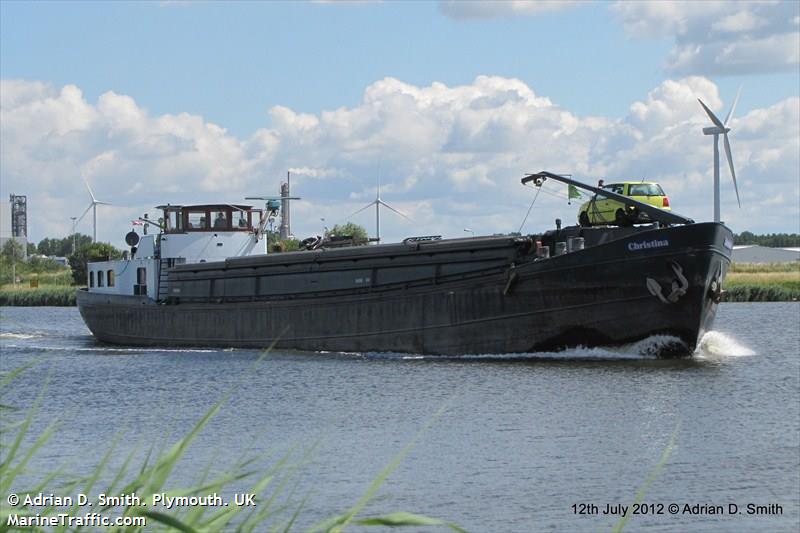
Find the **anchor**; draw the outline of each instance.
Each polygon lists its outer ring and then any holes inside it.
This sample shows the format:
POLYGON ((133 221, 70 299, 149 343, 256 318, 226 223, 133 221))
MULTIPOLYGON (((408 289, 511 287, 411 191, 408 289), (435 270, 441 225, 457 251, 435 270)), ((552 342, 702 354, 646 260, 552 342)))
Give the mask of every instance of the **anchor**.
POLYGON ((651 294, 656 297, 662 302, 666 304, 672 304, 677 302, 680 298, 686 294, 689 285, 688 281, 684 275, 682 267, 676 262, 670 260, 670 264, 677 278, 672 281, 671 286, 671 291, 669 295, 665 297, 660 283, 652 278, 646 278, 646 285, 651 294))

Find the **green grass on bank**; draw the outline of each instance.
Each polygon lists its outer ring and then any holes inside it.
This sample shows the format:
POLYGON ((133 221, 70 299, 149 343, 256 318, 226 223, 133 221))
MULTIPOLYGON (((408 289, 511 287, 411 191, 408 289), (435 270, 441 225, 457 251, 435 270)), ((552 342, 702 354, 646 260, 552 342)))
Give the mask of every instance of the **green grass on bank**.
POLYGON ((23 275, 22 277, 23 283, 28 283, 33 279, 38 280, 40 286, 48 285, 65 286, 69 286, 73 284, 72 272, 68 269, 67 269, 56 272, 44 272, 36 274, 23 275))
POLYGON ((800 289, 789 289, 777 286, 737 285, 728 285, 723 296, 723 301, 728 302, 777 302, 800 301, 800 289))
POLYGON ((763 273, 767 272, 771 273, 784 272, 793 272, 800 275, 800 262, 785 262, 781 263, 732 263, 728 273, 763 273))
POLYGON ((800 301, 800 263, 770 263, 766 264, 754 263, 733 263, 727 275, 724 284, 725 292, 724 301, 740 302, 787 301, 800 301))
POLYGON ((732 288, 736 286, 780 287, 789 290, 800 290, 800 273, 786 273, 782 272, 766 273, 738 273, 734 272, 727 275, 725 282, 726 288, 732 288))
POLYGON ((50 285, 36 288, 0 288, 0 306, 76 306, 75 287, 67 286, 50 285))

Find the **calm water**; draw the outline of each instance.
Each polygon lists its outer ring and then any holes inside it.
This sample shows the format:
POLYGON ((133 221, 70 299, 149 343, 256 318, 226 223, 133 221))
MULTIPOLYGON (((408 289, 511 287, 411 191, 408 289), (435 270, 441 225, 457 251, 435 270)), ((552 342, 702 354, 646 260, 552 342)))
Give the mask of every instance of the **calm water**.
POLYGON ((49 375, 38 423, 62 420, 58 434, 36 457, 30 477, 35 479, 60 465, 73 474, 90 470, 116 437, 122 436, 111 463, 119 464, 131 449, 144 450, 153 443, 168 443, 185 434, 224 393, 236 391, 190 449, 173 482, 177 488, 191 483, 207 467, 223 472, 241 458, 257 457, 264 468, 289 449, 299 458, 317 442, 307 462, 294 475, 296 501, 310 493, 297 530, 352 507, 385 466, 444 405, 444 414, 436 418, 361 515, 407 510, 453 521, 471 531, 601 531, 610 529, 618 518, 601 514, 606 504, 630 504, 663 453, 677 427, 677 444, 663 469, 647 491, 643 502, 664 505, 665 515, 632 517, 627 531, 798 531, 800 520, 800 303, 722 304, 715 327, 698 355, 689 360, 663 361, 639 356, 648 343, 614 351, 578 349, 563 353, 511 358, 427 359, 380 354, 336 354, 274 353, 251 370, 257 351, 124 349, 100 345, 91 336, 74 308, 1 308, 2 371, 36 360, 36 366, 13 382, 1 401, 6 405, 29 406, 49 375), (669 504, 739 505, 742 515, 671 515, 665 512, 669 504), (746 504, 781 505, 782 514, 749 517, 746 504), (595 504, 600 515, 575 515, 572 505, 595 504))

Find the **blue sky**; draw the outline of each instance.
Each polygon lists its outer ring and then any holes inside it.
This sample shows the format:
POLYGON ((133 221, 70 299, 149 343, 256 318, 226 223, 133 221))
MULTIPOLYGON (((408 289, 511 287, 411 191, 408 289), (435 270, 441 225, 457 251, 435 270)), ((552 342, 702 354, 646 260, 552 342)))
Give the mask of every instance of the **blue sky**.
MULTIPOLYGON (((589 3, 574 9, 545 13, 536 17, 499 18, 461 21, 442 16, 436 2, 398 2, 351 4, 289 2, 197 3, 119 2, 4 2, 2 22, 3 46, 0 50, 3 78, 47 80, 57 85, 77 84, 91 101, 108 90, 131 95, 153 114, 188 112, 201 115, 239 135, 248 135, 267 122, 266 108, 278 104, 309 113, 358 104, 367 85, 388 75, 419 86, 439 81, 451 86, 470 82, 479 74, 519 78, 558 103, 578 113, 623 116, 631 102, 657 85, 664 77, 663 66, 673 38, 634 39, 625 35, 619 22, 603 3, 589 3)), ((771 103, 797 90, 797 78, 786 74, 766 77, 755 91, 745 91, 739 105, 742 111, 771 103)), ((722 90, 735 92, 738 84, 749 85, 745 75, 715 78, 722 90)))
MULTIPOLYGON (((207 201, 200 192, 219 194, 216 187, 193 188, 191 172, 201 181, 214 175, 214 148, 201 158, 209 164, 194 163, 169 172, 172 154, 149 167, 129 149, 165 136, 159 117, 191 117, 226 130, 209 142, 170 125, 169 133, 194 146, 238 144, 237 157, 228 152, 221 160, 241 173, 231 180, 231 202, 268 178, 275 192, 287 167, 309 169, 304 196, 309 214, 331 208, 320 205, 332 197, 345 211, 370 195, 377 160, 381 160, 388 193, 409 212, 419 205, 435 213, 420 223, 442 232, 467 225, 500 232, 525 212, 506 217, 470 211, 476 194, 487 195, 502 211, 520 209, 518 185, 505 183, 514 166, 508 157, 484 157, 480 153, 509 154, 519 148, 514 142, 486 141, 458 161, 447 157, 454 140, 420 146, 411 141, 425 135, 409 125, 394 132, 379 116, 366 130, 341 130, 356 120, 365 120, 368 92, 377 100, 402 89, 375 86, 387 77, 420 91, 442 83, 452 94, 435 96, 437 112, 430 115, 429 96, 414 95, 414 108, 424 120, 438 116, 428 130, 431 139, 453 134, 465 121, 456 88, 474 88, 479 76, 518 81, 551 104, 551 126, 575 138, 554 150, 589 152, 583 161, 565 156, 561 170, 579 173, 640 172, 663 181, 679 198, 686 194, 686 211, 702 213, 703 205, 692 203, 712 160, 709 139, 698 135, 689 145, 704 145, 706 161, 667 171, 653 146, 634 146, 650 133, 656 139, 671 127, 665 122, 649 133, 630 110, 636 101, 654 109, 677 106, 664 83, 692 88, 723 116, 739 86, 743 89, 735 117, 748 117, 755 129, 759 112, 769 110, 787 123, 788 145, 771 171, 757 152, 757 139, 738 155, 735 130, 731 137, 744 188, 749 176, 781 169, 783 182, 770 179, 771 211, 779 204, 776 194, 785 190, 784 216, 750 224, 764 191, 746 195, 751 212, 739 212, 733 230, 798 231, 797 133, 792 127, 800 83, 796 54, 798 3, 786 2, 771 8, 745 2, 700 7, 684 2, 636 3, 622 7, 609 3, 545 4, 401 2, 333 3, 285 2, 215 3, 211 2, 2 2, 0 15, 0 79, 24 83, 33 94, 32 84, 43 83, 55 97, 66 85, 78 88, 81 100, 105 118, 84 118, 99 128, 81 148, 58 164, 62 171, 42 181, 40 191, 23 191, 26 173, 43 171, 38 165, 8 156, 26 149, 4 140, 3 187, 39 199, 30 206, 64 207, 62 218, 81 211, 85 199, 65 186, 81 174, 106 196, 126 192, 116 203, 140 210, 159 202, 147 197, 148 183, 129 186, 135 172, 152 171, 172 185, 153 193, 183 193, 192 201, 207 201), (97 139, 110 134, 109 113, 125 112, 120 99, 103 107, 101 97, 109 93, 130 99, 146 117, 133 144, 112 146, 97 139), (604 142, 578 137, 566 123, 575 120, 582 129, 598 127, 604 142), (613 149, 642 155, 637 162, 615 168, 613 149), (343 110, 341 122, 326 129, 323 114, 343 110), (98 158, 123 162, 94 175, 98 158), (406 161, 393 150, 404 145, 403 134, 413 146, 406 161), (429 181, 451 181, 450 194, 431 186, 429 181), (275 107, 292 111, 286 122, 276 122, 275 107), (623 142, 621 131, 635 127, 640 131, 623 142), (461 183, 462 175, 474 175, 476 188, 461 183), (419 161, 426 161, 436 170, 422 170, 419 161), (292 133, 308 132, 291 144, 292 133), (320 124, 300 124, 313 116, 320 124), (372 149, 351 150, 374 142, 372 149), (687 59, 686 50, 702 50, 687 59), (444 168, 449 160, 458 170, 444 168), (439 126, 447 133, 430 133, 439 126)), ((493 85, 484 96, 496 112, 486 114, 483 125, 459 138, 472 140, 490 124, 500 129, 493 138, 503 139, 502 112, 508 93, 493 85)), ((397 238, 415 230, 387 217, 387 231, 397 238)), ((43 223, 29 231, 34 239, 50 236, 58 224, 43 223)), ((65 157, 68 126, 60 125, 58 157, 65 157)), ((673 126, 704 119, 698 105, 696 118, 676 113, 673 126)), ((544 207, 538 224, 551 220, 556 208, 544 207)), ((534 153, 518 162, 533 165, 544 159, 534 153)), ((116 242, 119 229, 111 227, 103 238, 116 242)), ((6 104, 6 134, 15 123, 6 104)), ((517 174, 540 168, 520 165, 517 174)), ((683 149, 671 145, 668 154, 681 154, 683 149)), ((32 150, 38 140, 22 143, 32 150)), ((299 222, 297 230, 314 231, 299 222)))

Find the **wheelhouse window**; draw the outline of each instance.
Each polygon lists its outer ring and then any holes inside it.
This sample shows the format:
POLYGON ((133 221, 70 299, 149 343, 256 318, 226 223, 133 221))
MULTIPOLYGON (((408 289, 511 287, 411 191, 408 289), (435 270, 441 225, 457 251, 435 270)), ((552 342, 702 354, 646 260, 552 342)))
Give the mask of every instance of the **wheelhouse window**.
POLYGON ((183 214, 181 210, 169 210, 166 214, 166 232, 183 232, 183 214))
POLYGON ((104 285, 104 273, 102 270, 98 270, 100 271, 97 271, 97 286, 99 287, 103 287, 104 285))
POLYGON ((95 277, 94 271, 90 271, 89 274, 89 287, 94 287, 95 285, 94 281, 95 277))
POLYGON ((213 225, 213 229, 218 230, 226 230, 230 229, 230 215, 229 211, 223 210, 216 210, 212 211, 213 225))
POLYGON ((208 229, 207 211, 189 211, 187 214, 187 220, 186 229, 191 230, 204 230, 208 229))
POLYGON ((107 273, 107 286, 110 287, 114 287, 115 285, 115 274, 113 270, 108 270, 107 273))
POLYGON ((259 218, 262 214, 262 210, 254 209, 248 205, 218 204, 210 204, 208 205, 180 206, 158 206, 164 213, 164 232, 168 234, 193 232, 220 231, 237 231, 248 232, 253 230, 253 225, 259 223, 259 218))
POLYGON ((250 224, 249 223, 249 212, 244 211, 240 210, 236 210, 234 213, 234 227, 241 229, 248 228, 250 224))

